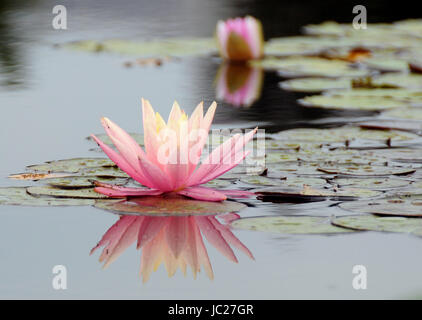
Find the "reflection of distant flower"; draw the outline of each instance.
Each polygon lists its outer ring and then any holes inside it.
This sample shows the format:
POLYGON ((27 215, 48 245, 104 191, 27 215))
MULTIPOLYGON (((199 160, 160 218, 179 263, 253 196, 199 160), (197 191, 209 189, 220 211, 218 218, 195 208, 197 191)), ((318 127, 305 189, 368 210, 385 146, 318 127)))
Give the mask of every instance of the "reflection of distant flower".
POLYGON ((244 64, 236 64, 224 63, 220 68, 217 74, 216 81, 216 93, 217 99, 238 107, 241 106, 250 106, 258 99, 261 93, 263 78, 263 70, 259 68, 255 68, 244 64))
MULTIPOLYGON (((190 266, 195 279, 202 266, 209 278, 213 279, 213 271, 202 237, 203 236, 217 249, 231 261, 237 262, 237 259, 231 247, 232 246, 242 251, 252 259, 254 259, 252 253, 233 235, 228 226, 222 224, 213 216, 185 216, 181 217, 145 216, 138 216, 124 215, 105 233, 99 243, 91 251, 91 255, 98 247, 105 246, 100 256, 100 262, 104 262, 104 268, 117 259, 133 242, 137 241, 137 248, 142 248, 141 265, 140 273, 144 283, 148 280, 152 271, 156 271, 163 262, 170 278, 180 268, 186 275, 186 267, 190 266)), ((226 219, 230 221, 237 218, 237 215, 229 214, 226 219)))
POLYGON ((264 44, 262 26, 260 21, 250 16, 246 16, 248 17, 231 19, 224 21, 219 21, 217 24, 216 34, 221 56, 225 59, 236 61, 244 61, 254 59, 260 59, 263 55, 263 42, 264 44))

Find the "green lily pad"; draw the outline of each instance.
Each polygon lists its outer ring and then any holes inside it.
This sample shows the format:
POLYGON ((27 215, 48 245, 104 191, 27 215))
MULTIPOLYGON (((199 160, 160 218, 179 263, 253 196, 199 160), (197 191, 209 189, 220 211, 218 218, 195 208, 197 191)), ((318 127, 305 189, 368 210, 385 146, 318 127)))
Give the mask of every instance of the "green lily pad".
POLYGON ((363 77, 369 75, 368 70, 355 68, 348 62, 339 60, 331 60, 315 57, 293 57, 284 59, 266 58, 250 62, 254 66, 261 67, 270 70, 277 70, 281 76, 295 78, 312 76, 315 77, 326 77, 330 78, 347 77, 363 77))
POLYGON ((281 140, 288 140, 292 139, 297 141, 312 142, 349 142, 358 139, 360 140, 385 141, 389 140, 394 141, 402 141, 418 139, 417 135, 410 133, 392 130, 370 130, 357 127, 350 127, 347 126, 343 127, 328 129, 306 128, 291 129, 283 131, 273 136, 273 138, 281 140))
POLYGON ((367 188, 373 190, 388 190, 393 188, 397 188, 409 186, 411 182, 407 180, 402 179, 388 178, 337 178, 330 181, 335 185, 341 188, 347 186, 345 187, 360 188, 367 188))
POLYGON ((359 201, 348 203, 343 203, 339 205, 342 209, 360 213, 369 213, 378 215, 389 216, 399 216, 418 217, 422 217, 422 195, 402 195, 400 196, 392 197, 388 198, 369 201, 359 201))
POLYGON ((133 198, 129 200, 124 200, 117 202, 109 203, 102 201, 96 202, 95 207, 119 214, 146 215, 202 215, 219 214, 239 211, 245 207, 245 205, 237 202, 229 201, 218 202, 200 201, 186 198, 181 196, 165 195, 166 196, 161 196, 133 198))
POLYGON ((107 178, 95 176, 71 176, 73 177, 53 178, 45 180, 46 183, 51 186, 61 188, 90 188, 94 187, 93 181, 97 181, 105 183, 110 183, 116 185, 125 185, 129 180, 125 178, 119 178, 113 177, 107 178))
POLYGON ((232 185, 232 181, 228 180, 218 179, 214 179, 203 185, 205 187, 217 188, 217 189, 226 187, 232 185))
POLYGON ((418 120, 422 120, 422 108, 400 108, 402 109, 393 110, 389 110, 385 112, 381 113, 384 118, 399 119, 418 120))
POLYGON ((314 187, 321 187, 326 184, 326 180, 318 178, 304 177, 298 177, 292 176, 286 177, 279 179, 271 178, 263 176, 250 176, 248 177, 242 177, 240 180, 241 182, 257 186, 277 186, 294 187, 299 188, 304 186, 302 185, 308 185, 314 187))
POLYGON ((260 217, 244 218, 236 220, 231 223, 231 226, 236 229, 285 234, 334 234, 347 233, 353 231, 348 229, 337 227, 332 225, 327 217, 297 216, 269 216, 265 217, 260 217))
POLYGON ((372 121, 367 121, 359 123, 359 125, 361 128, 381 130, 398 130, 414 132, 418 132, 422 131, 422 121, 396 120, 374 120, 372 121))
POLYGON ((417 74, 399 73, 387 73, 380 76, 372 78, 373 85, 384 86, 394 86, 399 88, 422 89, 422 75, 417 74))
POLYGON ((294 188, 270 187, 256 190, 254 192, 258 195, 257 199, 274 202, 291 202, 295 203, 319 201, 323 201, 329 199, 331 200, 342 201, 356 200, 358 198, 373 198, 381 195, 381 192, 367 189, 347 188, 340 189, 334 188, 331 189, 304 187, 300 189, 294 188))
POLYGON ((27 193, 27 187, 2 187, 0 190, 0 205, 9 205, 32 206, 88 206, 94 204, 94 200, 90 199, 61 198, 43 197, 34 197, 27 193))
POLYGON ((409 106, 408 102, 390 98, 391 97, 373 96, 349 96, 338 94, 333 95, 320 95, 308 96, 298 100, 299 104, 306 107, 329 109, 344 110, 372 111, 376 111, 409 106))
POLYGON ((78 171, 78 176, 95 176, 113 178, 111 177, 120 178, 129 178, 129 176, 124 172, 118 168, 116 167, 94 167, 92 168, 84 168, 78 171))
POLYGON ((409 70, 409 66, 407 61, 405 60, 394 58, 379 58, 375 57, 365 60, 364 62, 367 67, 384 72, 408 72, 409 70))
POLYGON ((404 175, 408 175, 414 173, 416 169, 410 168, 397 167, 379 166, 371 165, 343 164, 338 164, 328 165, 319 166, 318 170, 324 173, 351 176, 369 176, 367 177, 375 176, 404 175))
POLYGON ((268 152, 266 155, 265 162, 267 166, 275 163, 279 163, 291 161, 319 162, 324 163, 340 163, 345 164, 349 163, 360 164, 385 164, 389 159, 385 157, 375 156, 368 152, 363 152, 359 150, 339 148, 332 150, 325 148, 321 148, 317 149, 313 149, 307 150, 303 149, 299 151, 289 151, 289 150, 278 152, 279 151, 268 152))
POLYGON ((333 225, 354 230, 369 231, 389 232, 404 233, 414 234, 419 236, 422 235, 422 219, 418 218, 392 217, 386 217, 371 215, 356 215, 354 216, 344 216, 333 219, 332 222, 333 225))
POLYGON ((387 149, 377 149, 369 151, 375 156, 384 157, 386 157, 397 162, 418 163, 422 163, 421 154, 422 156, 422 150, 420 149, 404 148, 391 148, 387 149))
POLYGON ((337 79, 323 78, 319 78, 313 77, 311 78, 300 78, 287 80, 280 83, 280 87, 285 90, 289 91, 300 92, 312 92, 316 93, 328 90, 347 89, 352 89, 352 83, 351 79, 343 78, 337 79))
POLYGON ((295 150, 293 151, 307 150, 320 149, 322 148, 322 144, 318 142, 311 142, 284 140, 279 140, 277 139, 277 135, 275 135, 276 139, 267 139, 265 142, 265 149, 268 150, 295 150))
POLYGON ((94 52, 105 52, 129 55, 134 55, 138 57, 153 57, 178 56, 176 57, 189 56, 206 55, 216 53, 217 49, 215 39, 211 38, 169 38, 167 39, 144 41, 114 40, 96 41, 90 40, 73 42, 62 45, 62 47, 79 51, 94 52))
POLYGON ((115 164, 110 160, 106 158, 74 158, 72 159, 68 159, 53 161, 49 161, 43 164, 26 166, 28 170, 38 172, 57 172, 76 173, 81 170, 81 168, 106 167, 115 167, 115 164))
POLYGON ((50 186, 32 186, 27 188, 27 192, 31 195, 35 197, 41 197, 45 196, 49 197, 66 198, 95 199, 104 199, 108 197, 102 194, 95 192, 93 188, 71 189, 63 189, 50 186))

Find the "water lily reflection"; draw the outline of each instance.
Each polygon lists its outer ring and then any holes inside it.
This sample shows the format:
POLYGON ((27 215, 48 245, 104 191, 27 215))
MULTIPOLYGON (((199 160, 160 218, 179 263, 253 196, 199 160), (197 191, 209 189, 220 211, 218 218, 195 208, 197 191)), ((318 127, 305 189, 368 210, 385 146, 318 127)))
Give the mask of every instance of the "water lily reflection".
POLYGON ((260 97, 263 81, 263 69, 249 66, 247 64, 235 63, 223 63, 219 68, 216 79, 216 93, 217 99, 225 102, 237 107, 249 107, 260 97))
MULTIPOLYGON (((99 243, 91 250, 91 254, 100 247, 104 247, 99 259, 106 267, 118 258, 132 243, 137 242, 137 248, 142 250, 140 272, 143 282, 148 280, 152 272, 156 270, 163 263, 170 278, 175 274, 179 267, 186 276, 187 265, 192 271, 194 279, 202 267, 209 278, 213 279, 214 275, 209 257, 203 239, 203 235, 210 244, 220 251, 225 257, 234 262, 238 262, 232 247, 239 249, 252 259, 255 259, 249 249, 234 235, 226 224, 222 223, 214 216, 144 216, 122 215, 119 219, 103 236, 99 243)), ((238 218, 237 214, 230 213, 219 217, 225 223, 238 218)))

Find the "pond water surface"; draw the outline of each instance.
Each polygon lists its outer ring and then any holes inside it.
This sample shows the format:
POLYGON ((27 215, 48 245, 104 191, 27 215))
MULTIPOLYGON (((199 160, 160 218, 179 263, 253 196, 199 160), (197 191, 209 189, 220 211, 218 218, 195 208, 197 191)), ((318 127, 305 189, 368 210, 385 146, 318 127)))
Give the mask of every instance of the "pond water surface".
MULTIPOLYGON (((293 23, 290 14, 286 21, 266 13, 269 8, 252 2, 194 1, 169 2, 159 1, 73 1, 67 6, 69 17, 69 31, 55 31, 51 27, 53 1, 38 1, 32 7, 16 2, 0 6, 1 33, 0 140, 0 186, 26 185, 22 182, 7 180, 8 174, 24 171, 25 166, 49 160, 98 155, 88 150, 93 146, 84 138, 93 133, 102 132, 99 117, 107 116, 130 132, 142 132, 140 98, 148 98, 159 113, 167 114, 175 98, 188 113, 203 99, 208 106, 215 98, 214 79, 220 62, 213 58, 190 58, 167 63, 160 67, 123 67, 127 57, 109 54, 91 54, 58 49, 53 45, 73 40, 114 38, 137 39, 177 36, 211 36, 217 19, 248 13, 269 17, 267 36, 280 36, 299 32, 299 24, 318 22, 329 17, 329 11, 318 17, 316 13, 293 23)), ((422 243, 420 238, 407 235, 372 233, 358 233, 330 236, 288 236, 250 231, 233 231, 237 237, 254 255, 255 261, 236 250, 237 264, 230 261, 212 246, 206 243, 215 279, 210 281, 202 271, 195 280, 189 272, 186 277, 179 271, 170 279, 162 265, 144 285, 139 276, 141 252, 133 245, 104 271, 98 261, 99 252, 90 257, 89 252, 119 217, 92 207, 39 207, 1 206, 0 211, 0 298, 62 298, 199 299, 364 298, 401 298, 416 297, 421 293, 422 243), (52 286, 54 265, 66 265, 68 274, 68 290, 56 291, 52 286), (356 265, 366 265, 368 272, 368 290, 354 290, 352 268, 356 265)), ((295 105, 298 95, 281 91, 278 86, 280 79, 275 73, 266 73, 261 98, 247 109, 236 108, 224 102, 220 103, 214 124, 216 128, 251 127, 258 125, 271 131, 295 127, 314 120, 333 116, 330 112, 312 111, 295 105)), ((273 204, 250 200, 251 206, 239 212, 240 216, 283 215, 309 215, 328 216, 344 213, 325 202, 310 204, 273 204)), ((348 8, 340 17, 333 15, 331 19, 347 19, 350 15, 348 8)), ((285 5, 281 8, 290 12, 296 8, 285 5)))

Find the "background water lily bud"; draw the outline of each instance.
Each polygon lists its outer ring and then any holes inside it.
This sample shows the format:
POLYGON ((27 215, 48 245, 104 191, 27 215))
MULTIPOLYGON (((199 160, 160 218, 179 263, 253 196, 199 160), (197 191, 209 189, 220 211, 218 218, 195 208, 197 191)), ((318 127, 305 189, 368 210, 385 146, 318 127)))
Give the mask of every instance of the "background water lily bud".
POLYGON ((217 74, 216 81, 216 98, 237 107, 247 107, 252 105, 260 96, 262 88, 263 78, 263 70, 260 68, 252 67, 245 64, 231 63, 223 63, 221 66, 217 74))
POLYGON ((263 35, 262 26, 260 21, 250 16, 247 16, 243 18, 230 19, 226 21, 218 21, 216 33, 220 52, 220 55, 225 59, 236 61, 245 61, 253 59, 260 59, 263 55, 263 35))

